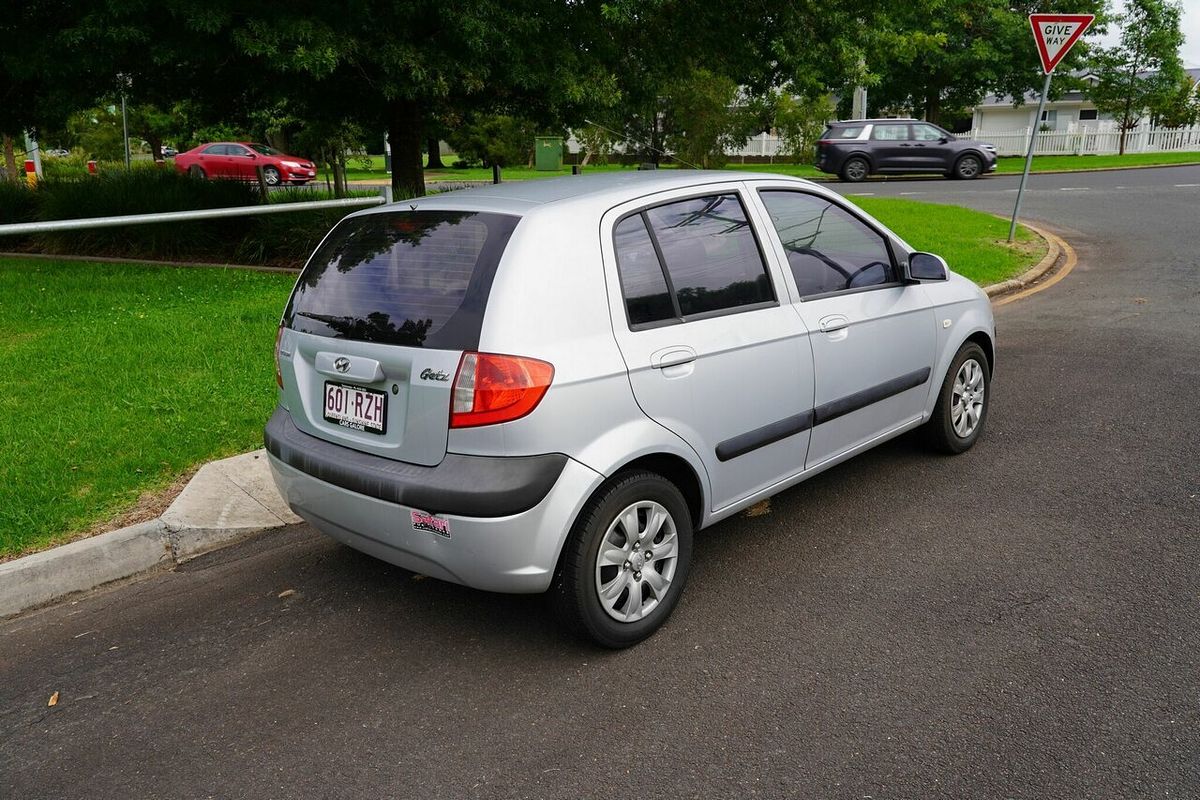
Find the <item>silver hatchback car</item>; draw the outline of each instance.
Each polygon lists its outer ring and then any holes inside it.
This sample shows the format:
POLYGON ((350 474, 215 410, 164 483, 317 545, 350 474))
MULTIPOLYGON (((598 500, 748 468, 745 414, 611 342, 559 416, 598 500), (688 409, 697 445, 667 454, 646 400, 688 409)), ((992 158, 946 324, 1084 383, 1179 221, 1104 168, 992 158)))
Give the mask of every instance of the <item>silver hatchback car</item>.
POLYGON ((381 559, 438 578, 496 592, 546 592, 566 625, 609 647, 626 647, 650 635, 672 613, 688 577, 694 533, 892 437, 919 426, 942 451, 963 452, 974 444, 986 423, 994 350, 994 320, 985 294, 933 255, 916 251, 870 216, 818 184, 780 176, 673 170, 528 181, 427 197, 348 216, 328 234, 301 274, 282 318, 276 346, 280 404, 264 431, 270 466, 291 509, 327 535, 381 559))

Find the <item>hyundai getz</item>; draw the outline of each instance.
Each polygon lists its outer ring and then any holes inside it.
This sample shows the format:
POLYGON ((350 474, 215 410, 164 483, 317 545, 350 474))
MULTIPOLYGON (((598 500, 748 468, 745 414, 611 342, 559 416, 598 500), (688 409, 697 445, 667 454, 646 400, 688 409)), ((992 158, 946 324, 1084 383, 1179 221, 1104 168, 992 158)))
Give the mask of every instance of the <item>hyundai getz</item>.
POLYGON ((329 233, 303 270, 284 312, 275 347, 280 401, 264 432, 275 481, 292 509, 320 531, 357 549, 425 575, 497 592, 546 592, 563 622, 608 647, 629 646, 656 631, 679 601, 691 564, 693 534, 881 442, 920 426, 936 448, 957 454, 973 446, 986 424, 994 351, 993 318, 985 294, 932 254, 916 252, 880 223, 826 188, 788 177, 720 172, 662 171, 527 181, 406 201, 348 216, 329 233))

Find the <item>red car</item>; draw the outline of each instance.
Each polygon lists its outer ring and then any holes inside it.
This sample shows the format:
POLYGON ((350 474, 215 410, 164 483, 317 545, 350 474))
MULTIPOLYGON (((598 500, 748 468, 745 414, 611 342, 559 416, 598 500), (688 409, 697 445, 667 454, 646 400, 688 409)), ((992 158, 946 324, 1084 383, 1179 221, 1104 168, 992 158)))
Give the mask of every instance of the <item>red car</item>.
POLYGON ((186 152, 178 154, 174 159, 175 169, 201 179, 214 178, 236 179, 249 181, 257 180, 257 167, 262 166, 265 182, 271 186, 288 183, 303 185, 317 176, 315 165, 309 160, 285 154, 267 145, 254 143, 219 142, 201 145, 186 152))

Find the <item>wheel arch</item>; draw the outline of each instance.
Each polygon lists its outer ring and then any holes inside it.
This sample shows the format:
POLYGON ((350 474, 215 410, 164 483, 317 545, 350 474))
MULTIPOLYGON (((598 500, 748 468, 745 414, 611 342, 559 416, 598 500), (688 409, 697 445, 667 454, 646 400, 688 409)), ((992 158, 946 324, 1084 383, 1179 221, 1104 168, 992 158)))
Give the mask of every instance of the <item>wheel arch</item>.
POLYGON ((704 519, 704 488, 699 476, 691 465, 682 457, 664 452, 657 452, 638 457, 613 470, 612 475, 616 476, 622 472, 641 469, 661 475, 675 485, 683 495, 692 519, 694 529, 699 529, 704 519))
POLYGON ((995 358, 994 344, 990 336, 984 330, 977 330, 968 336, 964 341, 977 343, 984 352, 987 363, 989 375, 994 374, 995 358))

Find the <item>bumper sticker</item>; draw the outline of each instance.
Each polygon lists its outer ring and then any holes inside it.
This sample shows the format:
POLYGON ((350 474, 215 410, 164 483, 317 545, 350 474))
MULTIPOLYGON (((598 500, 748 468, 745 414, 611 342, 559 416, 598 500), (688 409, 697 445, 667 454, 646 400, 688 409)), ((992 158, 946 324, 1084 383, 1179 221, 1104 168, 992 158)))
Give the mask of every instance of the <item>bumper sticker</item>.
POLYGON ((411 511, 411 522, 414 530, 430 532, 448 539, 452 538, 451 537, 449 520, 437 517, 428 513, 417 511, 411 511))

